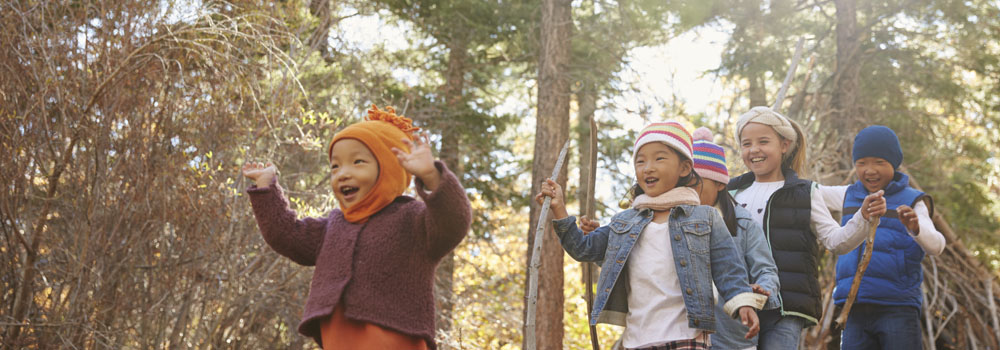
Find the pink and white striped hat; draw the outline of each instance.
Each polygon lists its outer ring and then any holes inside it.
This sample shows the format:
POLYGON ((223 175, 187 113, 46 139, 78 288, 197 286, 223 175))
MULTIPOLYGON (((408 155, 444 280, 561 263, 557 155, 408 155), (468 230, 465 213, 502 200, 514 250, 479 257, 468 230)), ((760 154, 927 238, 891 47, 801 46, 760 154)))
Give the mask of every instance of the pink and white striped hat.
POLYGON ((663 122, 658 122, 650 124, 642 129, 636 142, 633 151, 633 162, 635 161, 639 149, 644 145, 651 142, 661 142, 683 154, 688 160, 692 160, 692 139, 691 135, 683 125, 673 120, 663 122))

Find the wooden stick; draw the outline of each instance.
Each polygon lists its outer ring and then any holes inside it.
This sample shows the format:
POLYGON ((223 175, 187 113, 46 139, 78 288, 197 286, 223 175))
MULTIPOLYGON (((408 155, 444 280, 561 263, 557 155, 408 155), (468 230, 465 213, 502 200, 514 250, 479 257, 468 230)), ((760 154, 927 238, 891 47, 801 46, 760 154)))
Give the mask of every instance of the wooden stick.
POLYGON ((804 38, 800 37, 797 43, 790 66, 782 85, 779 91, 772 109, 777 112, 780 108, 791 82, 797 68, 798 63, 801 57, 804 42, 804 38))
POLYGON ((992 317, 993 329, 997 338, 1000 339, 1000 321, 998 321, 997 308, 994 298, 993 287, 993 275, 987 275, 984 281, 986 287, 988 302, 988 306, 990 310, 990 314, 992 317))
MULTIPOLYGON (((592 220, 596 219, 595 197, 597 160, 597 126, 592 114, 590 117, 590 166, 587 187, 587 195, 585 199, 584 212, 585 216, 592 220)), ((600 350, 596 326, 591 324, 589 319, 593 308, 594 294, 593 287, 594 283, 593 278, 593 273, 597 266, 592 262, 583 262, 583 268, 585 293, 584 296, 587 307, 585 319, 588 325, 592 349, 595 350, 600 350)))
POLYGON ((874 248, 874 240, 878 225, 880 224, 880 217, 876 216, 864 246, 861 260, 859 264, 853 280, 851 289, 841 314, 837 321, 841 326, 845 325, 850 311, 857 295, 863 275, 869 264, 874 248))
MULTIPOLYGON (((536 228, 535 238, 532 250, 531 260, 529 270, 529 290, 527 312, 525 323, 525 335, 528 350, 533 350, 537 348, 536 331, 536 320, 538 289, 538 281, 539 269, 541 264, 540 255, 542 250, 545 230, 547 226, 547 215, 550 207, 551 197, 546 197, 541 208, 536 228)), ((560 152, 551 177, 553 179, 558 179, 559 174, 569 147, 569 141, 567 140, 560 152)))
POLYGON ((827 305, 824 310, 820 323, 821 326, 819 330, 817 338, 822 343, 826 343, 826 340, 831 331, 831 323, 834 318, 833 313, 836 307, 835 302, 835 298, 833 298, 833 293, 836 283, 833 283, 824 294, 825 305, 827 305))

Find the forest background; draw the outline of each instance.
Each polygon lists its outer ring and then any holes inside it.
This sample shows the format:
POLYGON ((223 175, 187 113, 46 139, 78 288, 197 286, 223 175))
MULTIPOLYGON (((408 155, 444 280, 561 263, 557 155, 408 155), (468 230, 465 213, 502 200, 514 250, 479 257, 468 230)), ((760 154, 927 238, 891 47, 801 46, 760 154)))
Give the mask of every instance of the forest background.
MULTIPOLYGON (((1000 5, 996 1, 862 0, 686 1, 636 0, 404 0, 170 1, 166 0, 0 1, 0 180, 0 347, 33 349, 316 348, 312 341, 295 333, 312 272, 270 251, 259 234, 244 191, 250 184, 238 172, 244 162, 269 160, 279 164, 292 207, 302 216, 318 216, 335 207, 323 149, 337 129, 358 120, 370 105, 392 106, 430 133, 435 151, 463 180, 476 216, 469 237, 438 267, 438 340, 444 349, 524 349, 523 323, 529 255, 538 208, 528 199, 554 166, 559 146, 572 139, 570 158, 560 177, 569 194, 570 212, 579 213, 588 176, 590 119, 597 123, 597 217, 608 219, 632 180, 628 158, 636 130, 644 123, 668 119, 710 128, 727 151, 731 175, 745 172, 734 146, 733 125, 738 115, 752 106, 773 104, 799 39, 804 39, 803 57, 780 109, 807 128, 809 168, 803 175, 829 185, 851 182, 850 143, 858 130, 872 124, 886 124, 898 132, 906 155, 904 167, 935 200, 939 228, 947 231, 949 246, 942 258, 925 260, 924 336, 930 348, 1000 348, 997 314, 1000 234, 1000 5)), ((589 349, 581 265, 566 257, 548 232, 542 259, 536 347, 543 349, 589 349)), ((836 347, 835 309, 828 307, 822 324, 807 331, 804 346, 836 347)), ((603 325, 597 327, 603 349, 611 347, 622 329, 603 325)), ((828 296, 834 256, 824 255, 823 282, 828 296)))

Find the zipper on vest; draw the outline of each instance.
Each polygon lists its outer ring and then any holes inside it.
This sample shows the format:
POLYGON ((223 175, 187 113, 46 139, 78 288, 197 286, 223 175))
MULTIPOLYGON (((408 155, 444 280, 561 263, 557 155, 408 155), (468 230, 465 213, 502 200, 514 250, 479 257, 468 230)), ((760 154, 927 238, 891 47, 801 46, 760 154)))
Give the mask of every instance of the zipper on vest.
MULTIPOLYGON (((770 238, 770 210, 772 203, 773 198, 777 192, 782 190, 784 188, 780 188, 770 195, 765 209, 765 236, 773 257, 773 249, 770 238)), ((786 316, 786 312, 784 308, 784 303, 781 294, 780 286, 777 292, 777 296, 779 301, 779 308, 781 316, 784 317, 786 316)), ((779 283, 780 285, 780 278, 779 283)), ((776 268, 777 271, 777 265, 776 268)))

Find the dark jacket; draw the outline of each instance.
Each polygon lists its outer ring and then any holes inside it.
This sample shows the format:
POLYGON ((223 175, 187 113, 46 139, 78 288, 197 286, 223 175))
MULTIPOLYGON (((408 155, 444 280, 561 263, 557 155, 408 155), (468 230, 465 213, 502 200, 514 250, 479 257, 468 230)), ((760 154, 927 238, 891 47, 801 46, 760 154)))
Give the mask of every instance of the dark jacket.
MULTIPOLYGON (((779 272, 780 291, 782 315, 797 315, 815 324, 822 314, 821 291, 818 280, 819 256, 819 245, 816 234, 812 231, 810 214, 812 181, 799 178, 795 172, 787 167, 782 169, 785 180, 783 187, 774 192, 768 201, 762 225, 771 247, 771 252, 779 272)), ((752 171, 731 180, 726 189, 738 191, 748 188, 756 180, 752 171)))

